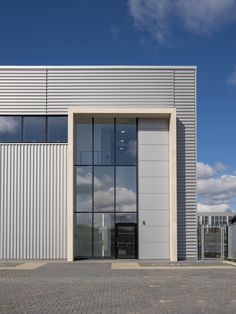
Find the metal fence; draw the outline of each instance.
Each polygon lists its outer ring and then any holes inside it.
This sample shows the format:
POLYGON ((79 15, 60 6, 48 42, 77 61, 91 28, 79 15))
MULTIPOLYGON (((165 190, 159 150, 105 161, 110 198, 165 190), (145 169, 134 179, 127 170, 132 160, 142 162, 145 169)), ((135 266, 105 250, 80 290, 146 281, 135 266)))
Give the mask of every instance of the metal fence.
POLYGON ((198 253, 199 259, 226 259, 228 256, 228 226, 224 225, 225 226, 200 226, 198 229, 198 253))

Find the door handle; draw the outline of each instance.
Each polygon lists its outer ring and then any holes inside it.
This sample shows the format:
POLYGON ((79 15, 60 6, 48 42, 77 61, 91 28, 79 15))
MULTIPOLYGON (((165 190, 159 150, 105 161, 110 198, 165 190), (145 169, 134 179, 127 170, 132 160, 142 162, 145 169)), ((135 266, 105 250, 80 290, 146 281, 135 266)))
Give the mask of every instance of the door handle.
POLYGON ((116 246, 118 249, 119 245, 119 241, 116 241, 116 246))

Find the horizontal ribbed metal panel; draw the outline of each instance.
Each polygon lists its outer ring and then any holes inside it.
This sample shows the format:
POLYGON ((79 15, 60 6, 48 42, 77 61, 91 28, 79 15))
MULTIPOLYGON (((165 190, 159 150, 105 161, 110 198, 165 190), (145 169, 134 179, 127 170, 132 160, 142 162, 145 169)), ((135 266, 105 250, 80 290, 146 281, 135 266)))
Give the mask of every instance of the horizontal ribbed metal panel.
POLYGON ((0 146, 0 259, 29 259, 66 258, 67 254, 66 248, 67 234, 66 230, 67 212, 67 145, 47 144, 5 144, 0 146))
POLYGON ((193 259, 197 257, 197 241, 196 218, 196 116, 195 112, 196 106, 196 93, 195 89, 196 83, 196 75, 194 67, 193 69, 176 69, 174 74, 175 88, 174 99, 175 97, 175 105, 177 112, 177 203, 178 213, 177 217, 178 225, 178 259, 193 259))
POLYGON ((29 69, 25 68, 19 69, 13 69, 15 68, 8 69, 0 68, 0 114, 46 114, 46 69, 29 69))
POLYGON ((96 106, 102 105, 125 106, 147 106, 170 107, 174 105, 174 71, 170 69, 112 69, 101 68, 101 69, 50 69, 47 70, 47 113, 61 114, 66 113, 69 106, 87 105, 96 106))

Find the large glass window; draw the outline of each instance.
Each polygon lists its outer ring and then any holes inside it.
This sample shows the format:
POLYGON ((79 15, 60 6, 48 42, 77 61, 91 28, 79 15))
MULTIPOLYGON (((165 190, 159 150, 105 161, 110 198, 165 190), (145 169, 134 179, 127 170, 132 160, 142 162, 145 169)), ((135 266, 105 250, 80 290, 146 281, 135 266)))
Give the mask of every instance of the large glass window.
POLYGON ((67 143, 67 116, 43 116, 0 116, 0 142, 19 143, 23 142, 30 143, 43 143, 47 142, 52 143, 67 143))
POLYGON ((98 214, 94 214, 94 256, 97 257, 109 257, 113 256, 114 242, 114 214, 108 213, 96 213, 98 214))
POLYGON ((102 166, 96 166, 98 167, 94 167, 94 211, 98 211, 102 212, 107 211, 111 212, 114 211, 114 167, 106 166, 108 167, 102 166))
MULTIPOLYGON (((92 245, 88 250, 92 250, 92 257, 97 257, 101 258, 110 257, 114 257, 115 251, 115 227, 117 223, 137 223, 136 181, 136 119, 97 118, 80 117, 76 121, 76 136, 75 140, 76 144, 75 172, 76 176, 76 213, 87 214, 81 217, 82 221, 82 228, 80 225, 80 216, 76 216, 77 223, 80 227, 79 231, 84 229, 83 217, 91 217, 92 245)), ((84 253, 84 248, 81 252, 82 243, 79 250, 75 250, 76 257, 88 257, 88 252, 84 253)), ((91 234, 81 231, 86 243, 91 240, 91 234)), ((76 239, 76 246, 80 243, 76 239)), ((78 231, 76 231, 76 238, 78 235, 78 231)), ((88 231, 88 227, 84 228, 88 231)))
POLYGON ((94 164, 97 165, 113 165, 114 163, 114 118, 109 118, 105 119, 99 118, 95 118, 94 121, 94 164))
POLYGON ((0 116, 0 142, 21 142, 22 118, 23 117, 17 116, 0 116))
POLYGON ((74 244, 75 256, 86 257, 92 257, 92 214, 84 213, 78 213, 74 216, 76 217, 75 222, 75 239, 74 244))
POLYGON ((120 166, 116 167, 116 211, 122 211, 120 212, 126 211, 131 212, 136 211, 136 167, 123 166, 120 166))
POLYGON ((33 142, 37 142, 41 143, 46 142, 46 117, 44 116, 27 116, 23 117, 23 141, 28 143, 33 142))
POLYGON ((136 119, 132 118, 131 119, 117 118, 116 121, 116 164, 119 165, 135 165, 136 163, 136 119))
POLYGON ((92 167, 88 166, 82 166, 80 167, 76 167, 76 211, 89 212, 93 211, 92 210, 92 167))
POLYGON ((48 116, 47 125, 48 123, 48 142, 57 143, 66 143, 67 141, 67 117, 63 116, 48 116))
POLYGON ((92 129, 93 131, 92 122, 92 118, 82 118, 84 117, 77 119, 76 126, 76 164, 79 165, 92 165, 92 150, 93 152, 92 145, 92 129))

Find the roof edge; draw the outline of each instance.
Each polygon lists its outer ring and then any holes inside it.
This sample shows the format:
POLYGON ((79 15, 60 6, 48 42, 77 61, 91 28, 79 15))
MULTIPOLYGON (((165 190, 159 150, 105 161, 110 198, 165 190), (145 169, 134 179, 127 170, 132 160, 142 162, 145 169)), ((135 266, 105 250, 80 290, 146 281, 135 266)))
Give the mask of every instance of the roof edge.
POLYGON ((169 70, 178 69, 197 69, 197 65, 185 66, 174 66, 168 65, 164 66, 160 65, 0 65, 0 69, 171 69, 169 70))

